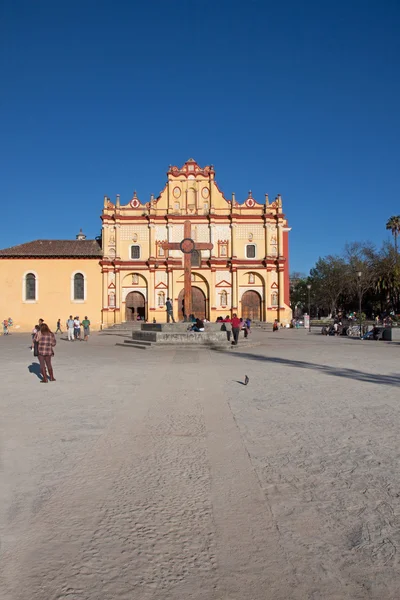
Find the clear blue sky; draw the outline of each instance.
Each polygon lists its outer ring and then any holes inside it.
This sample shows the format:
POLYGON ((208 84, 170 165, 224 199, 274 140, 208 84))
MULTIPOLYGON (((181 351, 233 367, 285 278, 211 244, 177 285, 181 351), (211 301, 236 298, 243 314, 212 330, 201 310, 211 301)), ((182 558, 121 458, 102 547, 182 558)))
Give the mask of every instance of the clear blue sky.
POLYGON ((81 226, 90 238, 98 234, 104 193, 128 202, 135 188, 143 201, 163 188, 169 163, 180 165, 190 157, 215 166, 218 183, 228 197, 234 191, 241 202, 250 188, 258 200, 281 193, 291 228, 291 270, 307 271, 320 255, 339 252, 347 240, 367 240, 378 243, 389 236, 384 229, 387 217, 400 213, 400 5, 398 1, 272 2, 266 0, 189 2, 157 0, 142 2, 131 0, 69 2, 4 0, 1 7, 1 178, 2 220, 0 248, 39 238, 73 238, 81 226))

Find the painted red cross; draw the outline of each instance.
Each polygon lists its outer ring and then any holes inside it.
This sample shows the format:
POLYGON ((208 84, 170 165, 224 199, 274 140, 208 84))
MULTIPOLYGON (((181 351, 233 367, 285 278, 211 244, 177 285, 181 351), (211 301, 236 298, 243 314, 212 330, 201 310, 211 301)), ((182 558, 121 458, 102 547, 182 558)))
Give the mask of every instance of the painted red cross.
POLYGON ((191 254, 197 250, 199 251, 213 248, 213 244, 209 243, 196 243, 191 237, 191 225, 190 221, 184 221, 184 238, 181 242, 175 243, 164 242, 161 246, 164 250, 180 250, 184 255, 184 312, 187 317, 192 314, 192 297, 191 274, 191 254))

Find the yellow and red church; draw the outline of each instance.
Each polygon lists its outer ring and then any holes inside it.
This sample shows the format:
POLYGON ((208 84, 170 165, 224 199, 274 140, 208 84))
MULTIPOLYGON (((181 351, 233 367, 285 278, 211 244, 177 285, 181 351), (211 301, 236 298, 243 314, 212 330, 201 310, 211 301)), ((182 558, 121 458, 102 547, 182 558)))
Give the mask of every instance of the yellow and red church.
POLYGON ((179 249, 166 250, 166 243, 180 243, 184 236, 184 221, 190 221, 190 236, 195 244, 209 243, 210 249, 193 251, 191 255, 192 312, 197 316, 214 321, 220 316, 234 313, 255 320, 288 322, 291 318, 289 298, 289 266, 288 223, 282 211, 282 201, 279 195, 270 203, 267 194, 264 203, 258 203, 250 192, 243 203, 237 202, 234 194, 228 200, 217 185, 213 166, 201 167, 191 158, 180 168, 171 165, 167 173, 167 182, 159 197, 142 202, 135 192, 128 204, 122 204, 119 195, 113 203, 108 197, 104 198, 101 239, 89 240, 81 233, 73 240, 36 240, 0 251, 0 320, 11 317, 16 327, 23 331, 29 331, 39 318, 44 318, 53 328, 59 317, 63 324, 69 315, 90 318, 94 330, 126 321, 141 319, 162 322, 166 321, 165 299, 171 298, 176 321, 182 319, 184 286, 183 255, 179 249))

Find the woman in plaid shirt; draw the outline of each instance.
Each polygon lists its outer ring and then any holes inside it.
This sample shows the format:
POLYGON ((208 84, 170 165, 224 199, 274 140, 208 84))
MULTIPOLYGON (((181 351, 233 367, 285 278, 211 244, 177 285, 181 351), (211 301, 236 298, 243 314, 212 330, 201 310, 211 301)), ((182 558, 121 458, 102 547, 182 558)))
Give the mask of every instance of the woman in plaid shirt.
POLYGON ((38 355, 42 376, 40 383, 47 383, 48 381, 46 370, 46 366, 49 373, 49 377, 50 381, 56 381, 54 377, 51 359, 51 357, 55 355, 53 349, 56 344, 56 339, 54 334, 50 330, 46 323, 40 326, 40 331, 35 336, 34 341, 36 341, 38 345, 38 355))

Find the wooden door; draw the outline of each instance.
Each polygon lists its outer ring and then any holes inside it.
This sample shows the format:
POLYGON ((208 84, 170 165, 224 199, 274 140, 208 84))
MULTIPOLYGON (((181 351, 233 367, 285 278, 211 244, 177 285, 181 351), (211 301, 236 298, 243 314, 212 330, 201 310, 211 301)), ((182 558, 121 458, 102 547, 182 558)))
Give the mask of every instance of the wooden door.
POLYGON ((242 297, 242 301, 241 306, 242 306, 241 317, 245 318, 249 318, 252 320, 261 320, 261 297, 258 292, 250 290, 244 293, 242 297))
POLYGON ((134 291, 136 292, 131 292, 126 296, 125 307, 126 312, 125 317, 126 321, 132 321, 137 320, 138 314, 142 319, 146 319, 146 304, 145 299, 142 293, 134 291))
MULTIPOLYGON (((203 291, 199 287, 192 286, 192 312, 196 318, 203 319, 207 317, 207 304, 206 297, 203 291)), ((178 310, 179 320, 183 320, 184 316, 184 290, 181 290, 178 297, 178 310)))

